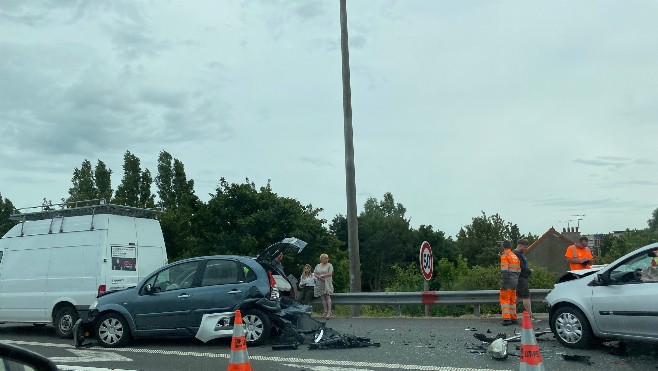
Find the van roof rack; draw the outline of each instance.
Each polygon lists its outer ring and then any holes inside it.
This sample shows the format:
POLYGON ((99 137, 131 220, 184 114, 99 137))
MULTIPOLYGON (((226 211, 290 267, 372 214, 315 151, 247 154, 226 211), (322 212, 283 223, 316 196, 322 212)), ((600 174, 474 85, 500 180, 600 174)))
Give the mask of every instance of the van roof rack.
POLYGON ((154 219, 164 212, 160 209, 131 207, 122 205, 108 204, 102 199, 97 200, 91 200, 79 201, 43 206, 39 206, 17 209, 17 213, 9 216, 9 220, 20 221, 32 221, 62 217, 103 214, 107 214, 143 218, 150 218, 154 219))

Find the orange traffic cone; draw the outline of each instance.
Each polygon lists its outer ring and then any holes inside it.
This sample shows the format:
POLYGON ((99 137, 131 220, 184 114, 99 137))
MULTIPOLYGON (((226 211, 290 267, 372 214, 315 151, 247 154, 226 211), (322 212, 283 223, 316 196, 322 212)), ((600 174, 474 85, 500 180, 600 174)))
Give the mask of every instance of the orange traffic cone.
POLYGON ((523 312, 521 338, 520 371, 533 370, 545 370, 544 366, 543 366, 541 354, 535 337, 529 313, 526 311, 523 312))
POLYGON ((234 325, 234 330, 231 343, 231 350, 228 367, 228 371, 251 371, 246 343, 245 332, 240 310, 236 310, 234 325))

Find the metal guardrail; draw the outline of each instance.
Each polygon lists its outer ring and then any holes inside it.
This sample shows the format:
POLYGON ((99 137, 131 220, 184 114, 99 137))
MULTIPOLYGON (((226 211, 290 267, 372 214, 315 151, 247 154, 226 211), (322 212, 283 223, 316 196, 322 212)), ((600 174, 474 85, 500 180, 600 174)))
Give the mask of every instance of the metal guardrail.
MULTIPOLYGON (((336 293, 331 296, 333 305, 425 305, 475 305, 474 314, 480 316, 480 305, 485 304, 499 304, 500 290, 477 290, 475 291, 436 291, 414 292, 373 292, 351 293, 336 293)), ((550 289, 531 289, 531 300, 536 302, 544 300, 550 289)), ((319 298, 315 298, 313 303, 320 302, 319 298)))

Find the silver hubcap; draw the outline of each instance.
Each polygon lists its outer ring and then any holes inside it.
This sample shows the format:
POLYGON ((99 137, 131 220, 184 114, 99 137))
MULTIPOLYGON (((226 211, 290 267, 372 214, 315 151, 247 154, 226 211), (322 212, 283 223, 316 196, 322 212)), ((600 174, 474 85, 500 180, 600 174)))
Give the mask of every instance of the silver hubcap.
POLYGON ((245 337, 247 341, 256 341, 262 336, 264 329, 264 325, 260 318, 254 315, 247 315, 243 317, 243 321, 245 328, 245 337))
POLYGON ((122 323, 117 319, 111 317, 106 319, 101 323, 99 327, 98 334, 100 340, 107 344, 114 344, 121 340, 124 334, 124 329, 122 323))
POLYGON ((556 331, 559 337, 566 342, 572 344, 577 343, 582 337, 583 333, 583 329, 582 324, 574 314, 570 313, 563 313, 555 320, 555 325, 556 331))
POLYGON ((73 323, 73 319, 71 315, 69 314, 65 314, 60 318, 59 325, 60 331, 65 333, 70 331, 72 329, 73 323))

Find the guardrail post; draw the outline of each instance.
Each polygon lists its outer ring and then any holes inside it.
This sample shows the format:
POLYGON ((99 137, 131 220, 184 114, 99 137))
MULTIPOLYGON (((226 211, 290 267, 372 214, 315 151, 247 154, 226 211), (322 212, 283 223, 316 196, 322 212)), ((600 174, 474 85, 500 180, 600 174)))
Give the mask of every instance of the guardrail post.
POLYGON ((474 307, 474 316, 480 317, 481 313, 481 311, 480 304, 475 304, 474 307))
POLYGON ((396 315, 397 317, 401 317, 401 305, 397 305, 396 310, 396 315))

